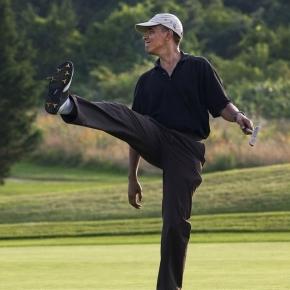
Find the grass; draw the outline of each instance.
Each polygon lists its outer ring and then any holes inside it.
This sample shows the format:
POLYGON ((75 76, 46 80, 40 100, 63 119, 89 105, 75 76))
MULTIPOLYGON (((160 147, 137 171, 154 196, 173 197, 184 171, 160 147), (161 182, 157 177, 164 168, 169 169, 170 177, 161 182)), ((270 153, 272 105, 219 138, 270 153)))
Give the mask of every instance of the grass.
POLYGON ((11 173, 12 177, 19 179, 39 180, 56 181, 102 181, 108 183, 112 181, 121 181, 124 177, 124 172, 116 170, 104 170, 89 168, 85 168, 69 166, 66 167, 62 166, 54 166, 52 165, 48 166, 44 166, 44 165, 26 162, 22 162, 17 164, 12 168, 11 173))
MULTIPOLYGON (((27 247, 0 247, 1 265, 0 278, 1 282, 0 289, 11 290, 82 290, 90 290, 94 289, 105 290, 133 290, 138 289, 142 290, 155 289, 155 284, 159 258, 159 245, 154 244, 134 245, 87 245, 27 247)), ((184 282, 184 289, 213 290, 284 290, 289 289, 290 281, 289 271, 290 257, 290 243, 220 243, 202 244, 196 243, 189 246, 184 282)))
MULTIPOLYGON (((211 119, 211 135, 206 141, 206 163, 205 170, 210 171, 223 170, 233 168, 250 167, 260 165, 265 165, 285 163, 290 163, 290 121, 285 119, 277 120, 265 120, 251 116, 255 125, 261 125, 262 129, 259 134, 258 141, 254 148, 250 148, 248 144, 249 137, 242 134, 235 123, 227 123, 221 118, 211 119)), ((63 164, 72 163, 76 164, 88 162, 102 165, 114 165, 120 167, 126 168, 128 161, 128 145, 125 143, 101 131, 77 126, 72 126, 64 123, 59 117, 46 114, 39 112, 35 125, 43 132, 43 140, 37 151, 36 159, 56 164, 62 163, 63 164)), ((148 171, 153 169, 145 163, 141 167, 148 171)))
MULTIPOLYGON (((160 176, 141 176, 144 193, 144 207, 140 212, 130 208, 127 202, 127 178, 123 173, 112 171, 100 171, 54 167, 44 167, 21 163, 13 169, 13 178, 8 180, 5 186, 0 187, 0 255, 1 259, 0 290, 115 290, 145 290, 154 289, 159 262, 161 185, 160 176)), ((290 241, 290 164, 239 170, 204 174, 204 183, 195 195, 192 222, 192 232, 184 280, 184 289, 213 290, 289 290, 290 241)))
MULTIPOLYGON (((141 235, 134 235, 92 236, 64 237, 30 238, 8 239, 0 239, 0 247, 21 247, 64 246, 87 245, 126 245, 130 244, 134 245, 136 244, 140 245, 147 244, 160 244, 160 234, 143 234, 141 235)), ((274 242, 290 242, 290 232, 208 232, 206 233, 192 233, 190 239, 190 243, 232 243, 274 242)))
MULTIPOLYGON (((5 186, 0 187, 0 223, 4 224, 11 223, 60 221, 91 221, 109 219, 118 219, 160 217, 161 213, 161 203, 162 193, 161 178, 157 176, 145 176, 141 177, 144 194, 144 205, 141 211, 137 211, 128 205, 127 198, 127 177, 121 174, 105 172, 87 171, 54 167, 43 168, 30 165, 20 165, 23 167, 14 169, 13 174, 14 178, 7 181, 5 186)), ((217 173, 208 173, 203 175, 204 181, 194 197, 193 208, 193 215, 236 213, 249 213, 271 211, 290 211, 290 164, 279 165, 221 172, 217 173)))
MULTIPOLYGON (((84 221, 48 222, 26 223, 0 224, 0 239, 25 238, 46 238, 50 237, 105 236, 134 235, 145 235, 160 234, 161 230, 162 222, 160 218, 147 218, 145 219, 133 219, 111 220, 89 221, 84 221)), ((204 215, 194 216, 191 218, 192 230, 193 233, 220 232, 237 233, 242 232, 289 232, 290 238, 290 212, 268 212, 266 213, 234 214, 204 215)))

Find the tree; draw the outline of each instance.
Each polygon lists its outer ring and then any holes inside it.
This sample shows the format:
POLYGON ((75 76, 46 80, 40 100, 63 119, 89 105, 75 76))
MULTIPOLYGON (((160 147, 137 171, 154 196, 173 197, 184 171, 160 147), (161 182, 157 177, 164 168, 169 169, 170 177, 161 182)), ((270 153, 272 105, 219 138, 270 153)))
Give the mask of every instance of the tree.
POLYGON ((36 52, 35 62, 37 71, 40 78, 44 78, 54 71, 56 65, 68 59, 73 61, 78 64, 80 56, 76 57, 76 51, 80 52, 81 36, 79 32, 76 28, 77 24, 76 16, 70 0, 65 0, 59 4, 52 1, 49 6, 46 15, 42 16, 37 13, 37 9, 33 6, 29 5, 22 15, 24 19, 23 22, 27 36, 31 40, 36 52))
POLYGON ((10 0, 0 0, 0 61, 1 65, 0 70, 0 118, 1 122, 0 133, 0 182, 3 183, 5 177, 9 174, 9 170, 12 164, 19 160, 24 154, 33 148, 39 136, 37 132, 33 129, 32 122, 34 118, 34 114, 32 109, 35 103, 35 85, 32 78, 33 70, 30 61, 30 55, 31 51, 27 42, 25 42, 23 37, 17 33, 15 22, 11 6, 10 0))
POLYGON ((94 22, 88 31, 85 44, 86 49, 86 53, 91 64, 95 64, 95 66, 105 66, 116 73, 124 72, 131 69, 135 63, 141 63, 144 57, 144 50, 141 35, 134 31, 135 24, 149 17, 147 9, 143 4, 138 4, 134 6, 130 6, 126 4, 122 4, 118 9, 113 10, 109 16, 102 22, 94 22))
POLYGON ((239 47, 238 45, 242 38, 246 34, 250 31, 251 27, 251 18, 246 15, 240 13, 226 7, 221 3, 215 3, 210 5, 209 5, 204 14, 203 23, 200 24, 197 35, 204 47, 204 50, 218 55, 225 58, 233 58, 240 53, 239 47))

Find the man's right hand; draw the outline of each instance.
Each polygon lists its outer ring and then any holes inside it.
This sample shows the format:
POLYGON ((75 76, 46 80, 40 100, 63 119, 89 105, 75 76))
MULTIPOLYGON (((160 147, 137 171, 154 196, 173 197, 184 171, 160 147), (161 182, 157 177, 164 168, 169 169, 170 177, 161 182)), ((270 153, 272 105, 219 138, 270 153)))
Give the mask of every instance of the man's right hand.
POLYGON ((143 206, 141 204, 142 198, 142 188, 140 184, 136 178, 129 178, 128 189, 128 200, 129 202, 134 208, 139 209, 143 206))

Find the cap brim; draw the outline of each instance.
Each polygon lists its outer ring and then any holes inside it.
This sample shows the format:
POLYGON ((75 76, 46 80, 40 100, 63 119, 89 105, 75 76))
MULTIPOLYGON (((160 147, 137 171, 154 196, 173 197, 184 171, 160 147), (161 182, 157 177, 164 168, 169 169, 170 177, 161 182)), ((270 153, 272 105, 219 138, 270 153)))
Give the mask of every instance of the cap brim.
POLYGON ((148 27, 156 26, 160 24, 155 22, 149 21, 148 22, 140 23, 136 24, 135 27, 135 28, 137 31, 142 33, 148 29, 148 27))

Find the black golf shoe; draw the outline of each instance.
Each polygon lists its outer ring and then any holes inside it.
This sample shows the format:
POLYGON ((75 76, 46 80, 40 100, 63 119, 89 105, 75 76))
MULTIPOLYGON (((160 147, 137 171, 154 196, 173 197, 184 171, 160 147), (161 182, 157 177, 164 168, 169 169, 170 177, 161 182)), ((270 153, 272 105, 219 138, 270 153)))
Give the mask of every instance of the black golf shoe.
POLYGON ((47 78, 50 80, 49 85, 49 89, 48 94, 45 99, 45 109, 48 113, 52 114, 56 114, 67 99, 69 95, 69 87, 70 87, 74 71, 73 63, 71 61, 67 61, 57 67, 56 72, 52 76, 47 78))

